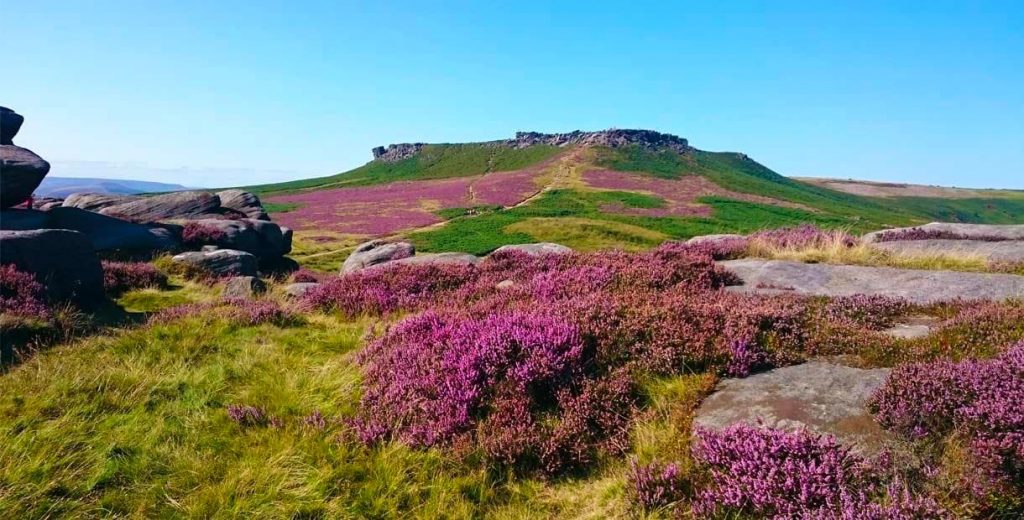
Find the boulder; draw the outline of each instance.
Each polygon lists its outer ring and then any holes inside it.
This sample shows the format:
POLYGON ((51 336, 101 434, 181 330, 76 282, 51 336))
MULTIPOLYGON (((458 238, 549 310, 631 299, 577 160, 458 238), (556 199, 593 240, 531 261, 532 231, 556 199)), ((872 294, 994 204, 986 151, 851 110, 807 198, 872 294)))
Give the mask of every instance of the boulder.
POLYGON ((389 242, 377 239, 358 245, 345 261, 340 271, 342 275, 354 272, 376 265, 413 256, 415 252, 414 246, 407 242, 389 242))
POLYGON ((257 272, 257 260, 255 256, 247 252, 228 249, 221 249, 214 251, 204 251, 188 252, 176 255, 171 258, 173 262, 184 264, 199 268, 219 277, 230 276, 255 276, 257 272))
POLYGON ((0 210, 0 230, 28 230, 50 228, 50 215, 46 212, 27 209, 13 209, 0 210))
POLYGON ((49 297, 56 301, 71 301, 83 307, 92 307, 104 300, 103 277, 101 266, 90 241, 84 234, 75 231, 56 229, 21 231, 0 231, 0 264, 13 264, 20 270, 32 273, 45 285, 49 297))
POLYGON ((989 239, 1018 240, 1024 240, 1024 225, 998 225, 954 223, 933 222, 924 225, 911 227, 883 230, 869 233, 861 237, 863 241, 869 243, 876 242, 883 233, 898 232, 918 229, 929 232, 944 233, 959 238, 981 240, 989 239))
POLYGON ((263 293, 266 289, 266 284, 256 276, 236 276, 231 278, 224 284, 223 295, 226 298, 236 298, 247 299, 263 293))
POLYGON ((50 169, 50 164, 31 151, 27 149, 12 145, 5 144, 0 146, 0 209, 5 209, 23 202, 29 198, 42 181, 50 169))
POLYGON ((120 251, 131 252, 170 251, 180 247, 180 242, 173 232, 166 228, 154 225, 139 224, 72 207, 59 207, 49 211, 51 222, 50 227, 74 230, 84 234, 88 237, 97 251, 120 251))
POLYGON ((128 195, 85 193, 74 193, 65 198, 60 206, 67 207, 77 208, 97 212, 107 207, 134 201, 139 200, 143 197, 128 195))
POLYGON ((23 116, 6 107, 0 106, 0 145, 13 145, 13 139, 18 132, 24 120, 23 116))
POLYGON ((194 225, 210 227, 219 231, 223 236, 210 245, 225 249, 233 249, 248 252, 261 258, 273 258, 280 257, 290 252, 292 233, 290 229, 281 227, 277 224, 269 221, 250 219, 227 220, 223 219, 201 219, 190 221, 173 221, 172 225, 194 225))
POLYGON ((314 282, 300 282, 290 284, 284 288, 284 291, 287 296, 291 298, 300 298, 306 294, 309 290, 320 285, 320 283, 314 282))
POLYGON ((268 215, 264 209, 259 198, 255 194, 237 189, 231 189, 218 192, 215 194, 220 200, 221 207, 236 211, 244 215, 248 218, 260 220, 270 220, 268 215))
POLYGON ((472 254, 455 252, 446 252, 442 253, 434 253, 420 254, 377 265, 461 265, 474 266, 480 263, 482 259, 472 254))
POLYGON ((545 243, 535 243, 525 244, 507 245, 500 247, 491 254, 512 251, 518 251, 532 256, 536 256, 552 254, 562 254, 571 253, 572 249, 566 246, 555 243, 543 242, 545 243))
POLYGON ((876 423, 866 408, 868 398, 886 379, 890 369, 860 369, 824 362, 813 361, 799 365, 775 369, 740 379, 725 379, 718 384, 713 394, 706 398, 697 410, 694 422, 695 427, 719 430, 737 423, 743 423, 754 426, 761 424, 769 427, 787 430, 807 429, 815 433, 835 436, 839 442, 862 452, 873 454, 879 452, 892 441, 892 437, 876 423))
POLYGON ((685 243, 689 245, 708 244, 715 245, 728 244, 747 239, 746 235, 734 234, 711 234, 709 235, 703 235, 690 238, 685 243))
POLYGON ((992 261, 1000 261, 1015 262, 1024 261, 1024 240, 990 241, 970 240, 927 239, 925 240, 902 240, 871 243, 871 247, 896 253, 904 253, 914 255, 935 255, 933 254, 976 256, 992 261))
POLYGON ((921 270, 845 265, 811 264, 789 261, 750 259, 723 261, 718 263, 743 279, 743 285, 728 287, 730 291, 777 293, 781 287, 789 294, 828 296, 879 295, 906 299, 915 303, 927 304, 958 299, 974 299, 1001 300, 1024 297, 1024 276, 1001 274, 932 270, 921 270))
POLYGON ((166 219, 188 219, 203 215, 217 214, 220 206, 220 199, 215 195, 202 191, 185 191, 140 198, 135 200, 105 207, 99 213, 139 222, 151 222, 166 219))

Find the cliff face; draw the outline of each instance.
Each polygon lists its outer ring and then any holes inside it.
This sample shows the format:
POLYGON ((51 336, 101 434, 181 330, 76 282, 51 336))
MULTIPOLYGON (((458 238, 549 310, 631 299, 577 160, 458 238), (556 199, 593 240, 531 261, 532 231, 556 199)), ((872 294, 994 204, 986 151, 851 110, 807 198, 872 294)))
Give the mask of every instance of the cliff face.
MULTIPOLYGON (((536 132, 517 132, 515 138, 487 143, 497 146, 505 146, 520 148, 541 144, 563 147, 573 145, 619 147, 636 145, 649 149, 667 149, 682 154, 690 150, 687 140, 677 136, 649 130, 631 129, 611 129, 591 132, 577 130, 572 132, 551 134, 536 132)), ((425 143, 403 143, 377 147, 372 150, 374 159, 386 162, 397 162, 412 157, 421 151, 425 143)))

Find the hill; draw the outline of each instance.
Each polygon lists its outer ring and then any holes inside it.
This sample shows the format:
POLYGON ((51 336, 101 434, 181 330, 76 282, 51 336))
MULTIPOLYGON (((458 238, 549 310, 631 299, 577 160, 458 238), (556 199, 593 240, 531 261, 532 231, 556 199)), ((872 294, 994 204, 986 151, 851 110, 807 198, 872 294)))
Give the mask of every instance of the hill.
POLYGON ((58 197, 63 198, 74 193, 94 193, 128 195, 188 190, 188 188, 182 185, 156 182, 122 179, 88 178, 57 177, 46 176, 36 191, 36 195, 46 197, 58 197))
POLYGON ((643 249, 669 239, 682 239, 701 234, 741 232, 805 222, 860 231, 939 220, 979 223, 1024 223, 1024 199, 1011 192, 982 191, 968 196, 866 196, 785 177, 741 153, 703 151, 693 147, 683 138, 646 130, 610 130, 561 134, 522 132, 507 140, 460 144, 407 143, 374 149, 375 160, 353 170, 326 177, 247 187, 265 199, 274 219, 296 230, 298 254, 318 255, 327 267, 343 258, 352 244, 371 236, 406 236, 424 251, 462 251, 483 254, 509 242, 555 241, 586 250, 608 247, 643 249))

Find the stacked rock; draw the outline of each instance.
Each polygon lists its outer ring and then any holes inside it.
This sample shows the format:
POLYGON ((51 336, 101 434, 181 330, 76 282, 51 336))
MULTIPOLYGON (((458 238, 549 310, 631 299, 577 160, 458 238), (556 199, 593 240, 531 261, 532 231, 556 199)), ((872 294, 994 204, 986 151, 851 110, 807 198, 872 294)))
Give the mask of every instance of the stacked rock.
POLYGON ((28 149, 14 145, 13 139, 21 128, 24 118, 9 108, 0 106, 0 209, 5 209, 27 201, 49 171, 50 167, 49 163, 28 149))

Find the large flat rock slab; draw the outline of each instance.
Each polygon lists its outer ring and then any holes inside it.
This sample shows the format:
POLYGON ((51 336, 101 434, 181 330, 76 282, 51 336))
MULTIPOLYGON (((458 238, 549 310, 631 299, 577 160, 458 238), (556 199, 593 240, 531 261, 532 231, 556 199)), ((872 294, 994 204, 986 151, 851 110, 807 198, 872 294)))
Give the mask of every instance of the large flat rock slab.
POLYGON ((967 255, 983 257, 987 260, 1016 262, 1024 261, 1024 240, 992 241, 964 240, 933 239, 925 240, 904 240, 872 243, 871 247, 897 253, 920 254, 967 255))
POLYGON ((1024 240, 1024 225, 1003 225, 933 222, 919 226, 882 230, 866 234, 862 237, 865 242, 874 242, 884 238, 888 234, 900 235, 905 232, 916 230, 932 233, 951 235, 946 237, 934 237, 938 238, 955 238, 973 240, 1024 240))
POLYGON ((729 288, 736 291, 831 296, 848 296, 860 294, 897 297, 924 304, 950 300, 958 298, 1000 300, 1024 297, 1024 276, 1014 275, 931 270, 915 270, 881 267, 817 264, 806 264, 801 262, 757 259, 739 259, 719 263, 743 279, 744 285, 729 288))
POLYGON ((697 410, 693 426, 718 430, 739 423, 754 425, 762 424, 769 427, 787 430, 807 429, 816 433, 832 435, 841 443, 866 453, 877 453, 893 439, 874 420, 866 408, 867 399, 886 379, 890 369, 861 369, 824 362, 814 361, 799 365, 780 368, 740 379, 724 379, 697 410))

